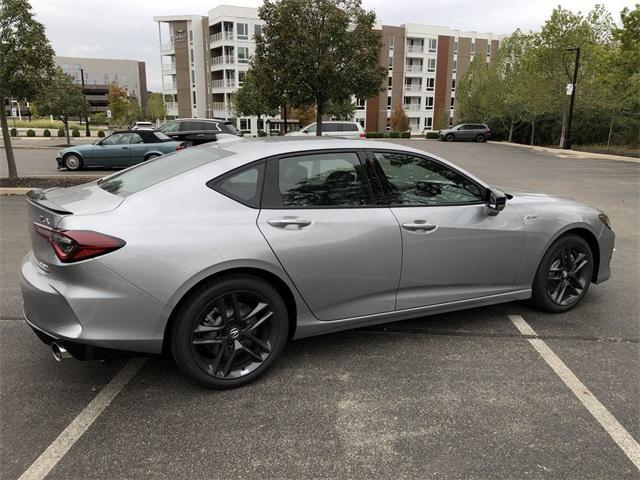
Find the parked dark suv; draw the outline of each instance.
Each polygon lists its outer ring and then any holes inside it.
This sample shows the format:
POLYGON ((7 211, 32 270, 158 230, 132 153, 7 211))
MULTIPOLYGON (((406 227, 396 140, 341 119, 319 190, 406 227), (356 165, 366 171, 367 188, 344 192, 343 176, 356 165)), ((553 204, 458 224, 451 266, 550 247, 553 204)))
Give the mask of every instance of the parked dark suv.
POLYGON ((489 128, 486 124, 460 124, 449 129, 440 130, 439 135, 440 140, 450 141, 467 140, 481 142, 483 142, 491 136, 491 132, 489 128))
POLYGON ((215 141, 218 134, 222 133, 241 136, 241 134, 230 121, 222 119, 177 119, 169 122, 156 129, 175 140, 180 141, 187 142, 192 145, 197 145, 209 142, 215 141))

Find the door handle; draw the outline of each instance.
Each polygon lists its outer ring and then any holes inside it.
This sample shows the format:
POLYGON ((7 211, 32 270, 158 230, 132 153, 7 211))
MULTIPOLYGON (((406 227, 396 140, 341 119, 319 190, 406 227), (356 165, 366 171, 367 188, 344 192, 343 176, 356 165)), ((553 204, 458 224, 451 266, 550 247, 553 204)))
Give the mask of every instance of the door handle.
POLYGON ((283 229, 287 229, 287 227, 294 227, 288 229, 294 229, 299 230, 311 225, 312 222, 310 220, 304 219, 298 217, 294 217, 284 216, 286 217, 275 218, 267 220, 267 223, 274 227, 283 229))
POLYGON ((424 220, 413 220, 415 221, 402 224, 402 227, 406 230, 418 233, 431 233, 437 229, 437 225, 433 225, 424 220))

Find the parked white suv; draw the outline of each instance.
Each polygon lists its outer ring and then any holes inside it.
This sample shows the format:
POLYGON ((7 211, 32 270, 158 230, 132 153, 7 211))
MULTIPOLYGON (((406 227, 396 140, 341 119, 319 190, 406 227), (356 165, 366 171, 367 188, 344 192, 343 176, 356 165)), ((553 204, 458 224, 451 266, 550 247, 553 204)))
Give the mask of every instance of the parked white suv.
MULTIPOLYGON (((352 139, 365 138, 365 132, 362 126, 358 122, 338 121, 327 121, 322 123, 322 135, 327 136, 342 137, 352 139)), ((288 133, 289 136, 315 136, 316 132, 316 123, 313 123, 297 132, 288 133)))

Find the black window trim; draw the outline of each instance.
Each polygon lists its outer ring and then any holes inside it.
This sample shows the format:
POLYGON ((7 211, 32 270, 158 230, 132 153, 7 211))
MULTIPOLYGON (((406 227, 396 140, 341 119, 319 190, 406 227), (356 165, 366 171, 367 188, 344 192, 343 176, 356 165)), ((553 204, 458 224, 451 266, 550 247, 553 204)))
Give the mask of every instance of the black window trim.
POLYGON ((261 209, 266 210, 328 210, 351 209, 387 208, 387 205, 376 205, 377 198, 374 194, 372 186, 372 180, 367 169, 368 158, 365 150, 356 148, 342 148, 340 149, 322 149, 304 150, 282 154, 271 157, 265 159, 266 163, 265 178, 262 192, 261 209), (279 187, 278 189, 279 159, 302 156, 327 154, 328 153, 355 153, 363 170, 365 184, 369 195, 370 205, 326 206, 268 206, 268 201, 264 200, 269 195, 280 197, 279 187))
POLYGON ((387 149, 382 148, 380 149, 366 149, 368 160, 371 164, 371 172, 376 177, 376 181, 380 186, 387 202, 385 206, 391 208, 418 208, 462 206, 479 205, 486 205, 486 200, 480 200, 472 202, 466 202, 446 203, 427 205, 400 205, 392 204, 389 190, 379 177, 385 176, 384 172, 374 156, 375 153, 389 153, 411 155, 433 162, 444 167, 452 170, 478 187, 482 191, 486 192, 488 187, 469 177, 459 170, 434 158, 427 155, 399 150, 387 149))
POLYGON ((228 198, 250 208, 258 210, 261 209, 266 175, 266 164, 270 157, 267 157, 242 165, 231 170, 206 182, 207 187, 228 198), (254 168, 258 168, 258 174, 256 198, 256 203, 250 202, 217 188, 228 179, 245 171, 253 169, 254 168))

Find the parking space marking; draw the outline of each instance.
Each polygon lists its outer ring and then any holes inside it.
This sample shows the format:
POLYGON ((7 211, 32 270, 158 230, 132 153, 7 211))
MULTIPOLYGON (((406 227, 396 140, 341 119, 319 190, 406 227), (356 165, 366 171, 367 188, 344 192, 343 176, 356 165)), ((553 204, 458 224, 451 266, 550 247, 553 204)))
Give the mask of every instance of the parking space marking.
POLYGON ((116 375, 62 432, 18 479, 21 480, 41 480, 48 474, 108 406, 123 388, 143 366, 147 359, 135 359, 128 362, 116 375))
POLYGON ((531 338, 538 336, 521 315, 509 315, 508 317, 520 332, 527 337, 529 342, 546 362, 574 394, 623 451, 640 471, 640 445, 606 408, 573 373, 541 338, 531 338))

